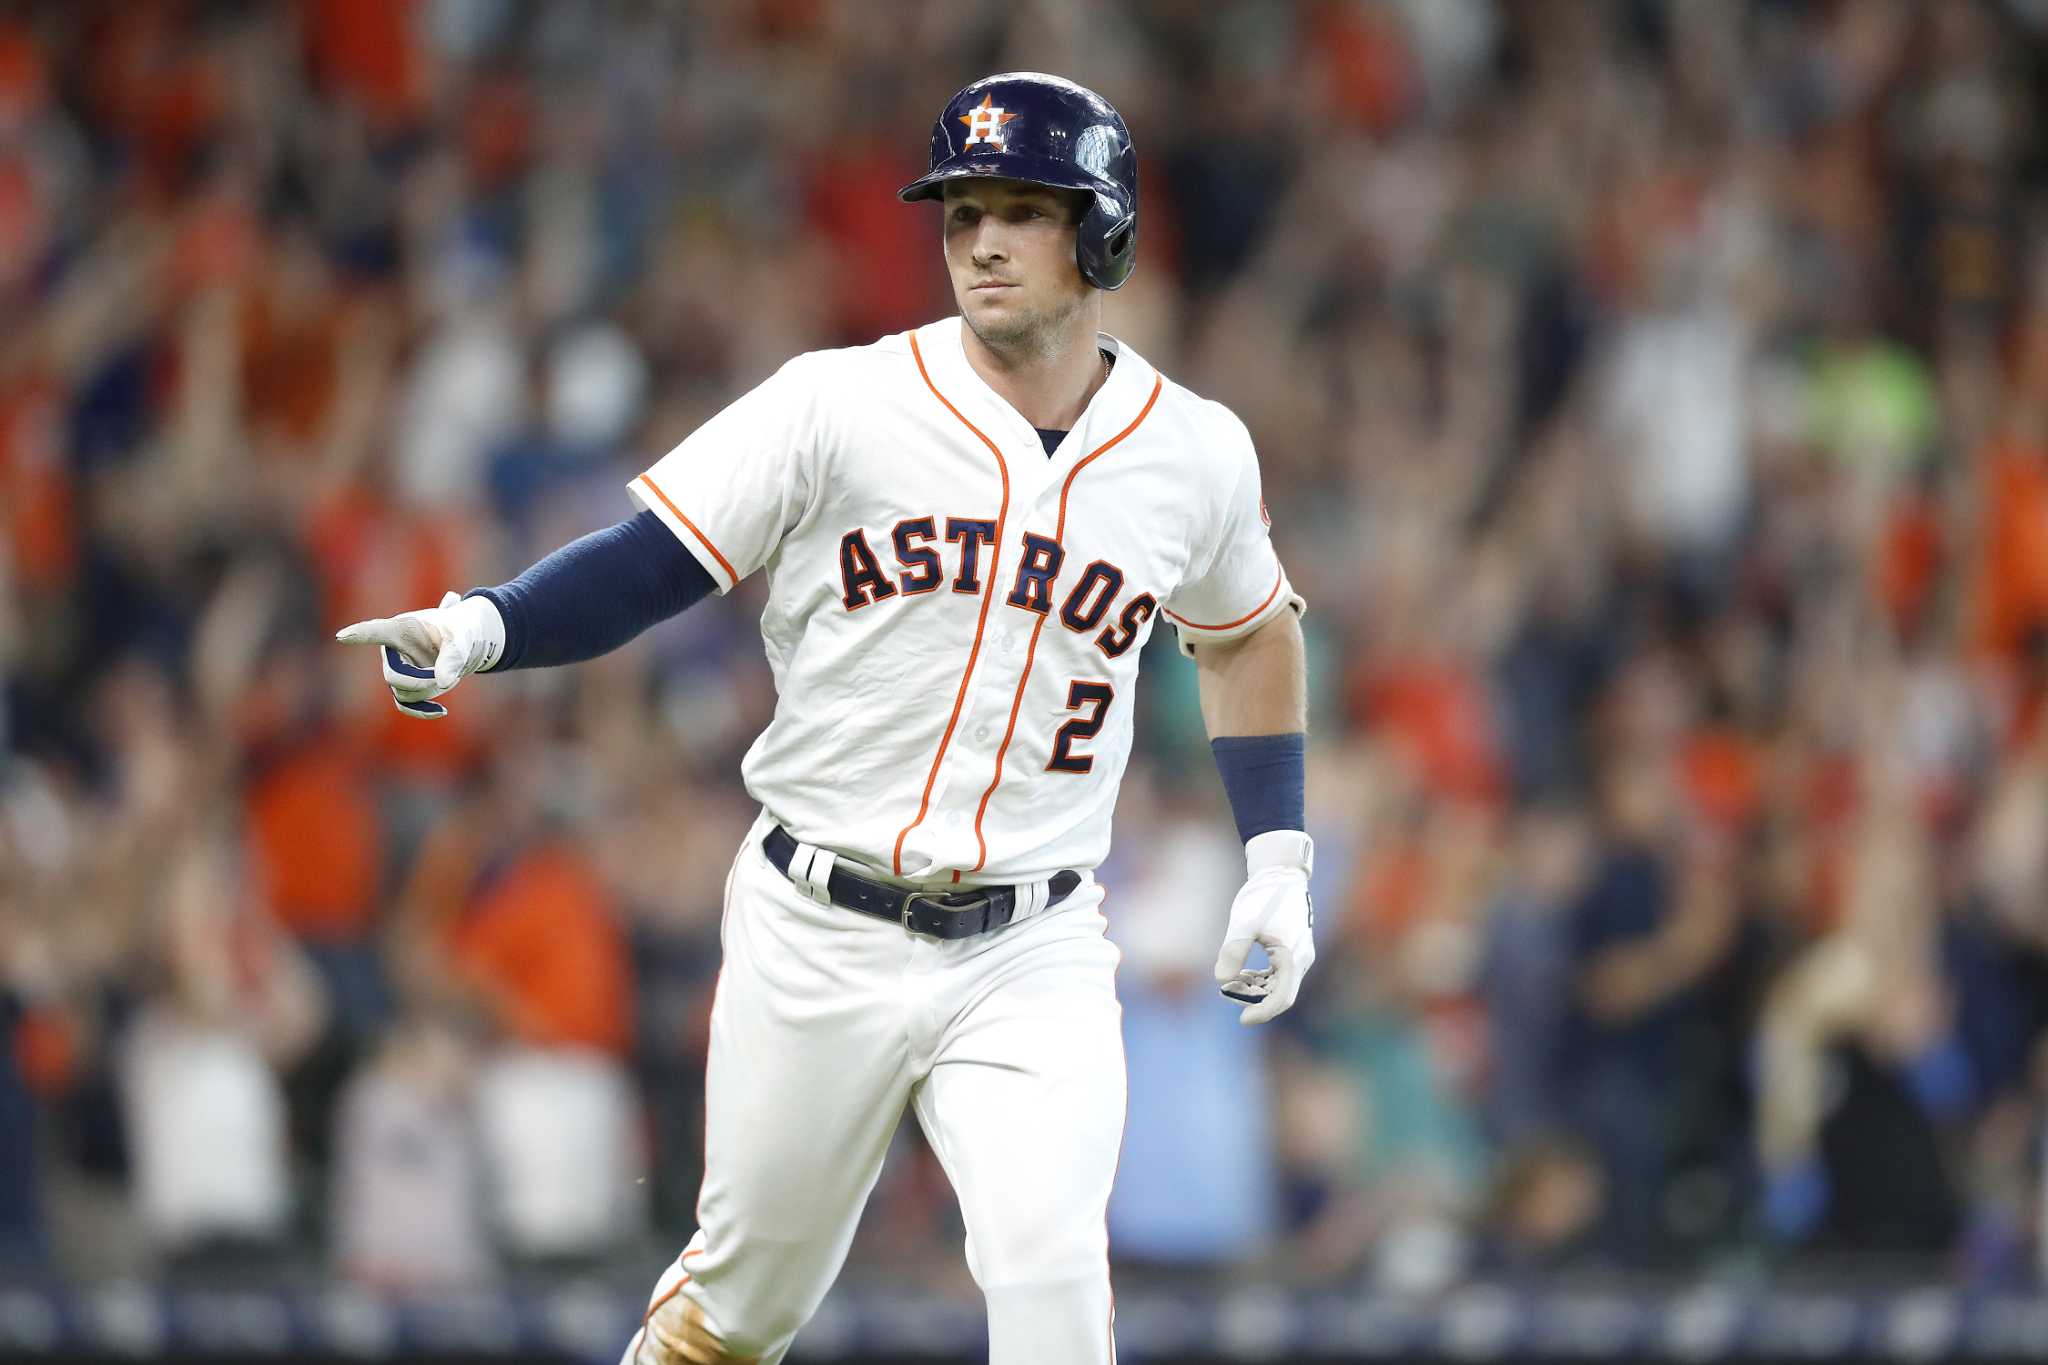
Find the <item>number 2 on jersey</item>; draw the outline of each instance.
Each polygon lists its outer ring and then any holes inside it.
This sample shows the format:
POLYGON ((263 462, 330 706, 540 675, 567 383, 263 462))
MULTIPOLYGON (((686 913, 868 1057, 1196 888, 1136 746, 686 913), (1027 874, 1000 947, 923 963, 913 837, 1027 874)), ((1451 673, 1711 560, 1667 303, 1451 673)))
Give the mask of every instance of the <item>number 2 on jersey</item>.
POLYGON ((1072 752, 1074 743, 1092 738, 1101 730, 1108 706, 1114 696, 1114 687, 1108 682, 1073 680, 1069 685, 1067 707, 1070 711, 1088 710, 1063 724, 1055 735, 1051 758, 1047 765, 1047 770, 1085 774, 1092 770, 1093 754, 1072 752))

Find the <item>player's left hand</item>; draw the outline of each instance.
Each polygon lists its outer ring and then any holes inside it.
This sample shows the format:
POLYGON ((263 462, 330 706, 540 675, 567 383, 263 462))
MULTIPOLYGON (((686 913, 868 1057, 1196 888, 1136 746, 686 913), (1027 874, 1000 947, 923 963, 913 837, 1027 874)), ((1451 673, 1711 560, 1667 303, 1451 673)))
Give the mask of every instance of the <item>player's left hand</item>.
POLYGON ((1313 908, 1308 885, 1314 857, 1311 837, 1301 831, 1271 831, 1253 837, 1246 845, 1248 879, 1233 901, 1225 941, 1215 965, 1215 978, 1224 996, 1246 1003, 1239 1020, 1246 1025, 1265 1023, 1293 1006, 1303 978, 1314 961, 1313 908), (1270 965, 1259 970, 1245 967, 1254 944, 1264 948, 1270 965))

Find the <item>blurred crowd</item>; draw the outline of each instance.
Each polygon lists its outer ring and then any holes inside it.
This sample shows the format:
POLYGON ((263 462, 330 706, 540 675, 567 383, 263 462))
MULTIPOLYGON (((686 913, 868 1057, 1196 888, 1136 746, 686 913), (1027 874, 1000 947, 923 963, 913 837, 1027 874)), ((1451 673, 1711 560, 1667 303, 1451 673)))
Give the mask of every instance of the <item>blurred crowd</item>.
MULTIPOLYGON (((630 514, 624 481, 794 352, 867 340, 950 311, 934 220, 895 202, 949 93, 989 70, 1051 68, 1102 90, 1132 124, 1142 160, 1141 261, 1107 325, 1175 378, 1236 408, 1259 441, 1276 541, 1308 603, 1320 959, 1300 1007, 1268 1030, 1241 1030, 1207 975, 1240 857, 1202 739, 1192 669, 1156 638, 1106 882, 1129 1044, 1131 1111, 1110 1233, 1125 1271, 1433 1291, 1471 1276, 1896 1271, 1979 1284, 2035 1281, 2048 1256, 2048 5, 2039 0, 1307 0, 1299 3, 393 0, 0 0, 0 1273, 202 1275, 290 1269, 430 1291, 561 1265, 652 1271, 692 1229, 706 1023, 724 872, 751 816, 736 764, 773 704, 750 583, 588 666, 471 682, 438 724, 406 720, 332 629, 509 577, 556 544, 630 514)), ((899 1139, 853 1262, 966 1286, 950 1192, 911 1128, 899 1139)))

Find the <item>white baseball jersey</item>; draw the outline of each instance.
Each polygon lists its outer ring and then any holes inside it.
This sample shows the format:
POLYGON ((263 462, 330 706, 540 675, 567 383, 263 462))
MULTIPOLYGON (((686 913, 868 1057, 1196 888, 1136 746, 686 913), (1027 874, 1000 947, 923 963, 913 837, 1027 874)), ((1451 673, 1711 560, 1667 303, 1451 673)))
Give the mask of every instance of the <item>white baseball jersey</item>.
POLYGON ((778 694, 777 710, 742 765, 747 790, 796 837, 902 879, 964 885, 1032 881, 1098 865, 1108 850, 1112 810, 1133 737, 1132 699, 1140 652, 1160 614, 1179 629, 1183 646, 1245 635, 1299 602, 1270 544, 1255 453, 1244 425, 1227 409, 1167 380, 1126 345, 1102 336, 1115 368, 1050 460, 1032 426, 977 375, 963 352, 961 319, 951 318, 870 345, 801 355, 693 433, 630 485, 635 502, 657 514, 726 592, 757 569, 769 575, 762 631, 778 694))

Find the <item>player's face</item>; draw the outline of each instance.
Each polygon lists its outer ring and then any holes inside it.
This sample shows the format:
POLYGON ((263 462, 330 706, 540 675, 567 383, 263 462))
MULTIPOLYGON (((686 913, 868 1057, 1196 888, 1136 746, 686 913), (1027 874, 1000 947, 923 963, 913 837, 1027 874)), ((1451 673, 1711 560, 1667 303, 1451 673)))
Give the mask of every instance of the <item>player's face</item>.
POLYGON ((1080 275, 1076 254, 1076 226, 1084 199, 1077 193, 1001 179, 968 179, 945 186, 945 254, 958 306, 966 321, 983 343, 997 350, 1048 351, 1063 340, 1094 292, 1080 275))

